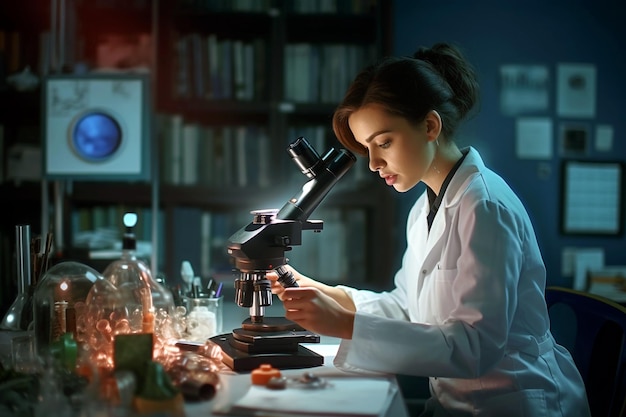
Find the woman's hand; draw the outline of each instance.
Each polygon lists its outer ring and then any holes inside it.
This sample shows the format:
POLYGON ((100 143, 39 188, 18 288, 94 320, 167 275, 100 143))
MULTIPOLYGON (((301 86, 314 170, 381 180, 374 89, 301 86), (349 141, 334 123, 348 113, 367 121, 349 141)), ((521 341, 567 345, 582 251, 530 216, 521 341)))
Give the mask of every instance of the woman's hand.
MULTIPOLYGON (((297 271, 289 265, 284 265, 283 268, 291 272, 299 287, 319 287, 325 285, 303 275, 297 271)), ((266 278, 271 281, 271 287, 272 293, 277 295, 280 300, 283 300, 283 295, 285 288, 278 281, 278 275, 275 271, 271 271, 266 274, 266 278)))
POLYGON ((351 339, 355 310, 356 308, 352 300, 345 291, 337 287, 330 286, 303 275, 288 264, 283 267, 288 269, 293 275, 298 287, 285 288, 278 281, 278 276, 276 272, 268 272, 266 276, 272 283, 271 290, 283 303, 286 313, 285 317, 297 323, 308 330, 329 336, 351 339))
POLYGON ((281 296, 286 313, 285 316, 287 319, 295 322, 306 329, 319 334, 351 340, 354 322, 354 312, 343 307, 335 300, 326 294, 318 288, 312 287, 291 287, 283 289, 281 296))

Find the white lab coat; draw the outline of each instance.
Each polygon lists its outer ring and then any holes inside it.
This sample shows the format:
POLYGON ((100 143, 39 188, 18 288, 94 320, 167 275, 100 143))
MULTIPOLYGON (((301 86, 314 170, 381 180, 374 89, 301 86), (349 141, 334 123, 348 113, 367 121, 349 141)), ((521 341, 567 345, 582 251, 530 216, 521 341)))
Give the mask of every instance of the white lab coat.
POLYGON ((478 152, 471 147, 463 150, 467 155, 449 185, 429 233, 427 225, 429 206, 425 192, 410 210, 406 230, 407 248, 392 291, 379 293, 343 287, 353 299, 357 309, 352 340, 342 340, 335 362, 339 368, 430 377, 431 398, 428 406, 433 416, 533 416, 587 417, 589 413, 583 382, 568 351, 555 343, 549 330, 549 318, 544 299, 546 271, 531 222, 523 205, 503 179, 485 166, 478 152))

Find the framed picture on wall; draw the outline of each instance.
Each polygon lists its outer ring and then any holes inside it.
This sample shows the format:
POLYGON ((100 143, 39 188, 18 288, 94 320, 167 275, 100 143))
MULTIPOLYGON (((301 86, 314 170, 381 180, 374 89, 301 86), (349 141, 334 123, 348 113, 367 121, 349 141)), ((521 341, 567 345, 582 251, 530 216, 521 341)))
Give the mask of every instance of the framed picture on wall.
POLYGON ((597 235, 622 235, 624 227, 624 163, 620 161, 583 161, 565 160, 562 165, 561 188, 561 230, 562 234, 597 235))
POLYGON ((149 75, 136 73, 93 73, 87 74, 55 74, 44 79, 42 107, 44 130, 44 168, 46 177, 52 179, 107 181, 115 180, 128 181, 132 180, 147 181, 151 176, 151 137, 150 86, 149 75))
POLYGON ((560 152, 562 156, 572 158, 581 158, 588 154, 590 147, 590 129, 589 125, 581 123, 570 123, 562 123, 560 127, 560 152))

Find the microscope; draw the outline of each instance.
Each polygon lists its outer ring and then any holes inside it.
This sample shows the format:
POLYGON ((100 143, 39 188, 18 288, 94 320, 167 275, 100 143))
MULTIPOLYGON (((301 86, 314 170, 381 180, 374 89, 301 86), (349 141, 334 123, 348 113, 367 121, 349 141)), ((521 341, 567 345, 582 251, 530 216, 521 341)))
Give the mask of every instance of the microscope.
POLYGON ((285 254, 295 245, 302 245, 301 233, 305 230, 320 232, 324 226, 322 220, 308 220, 310 215, 337 182, 357 160, 348 150, 331 148, 322 158, 304 137, 298 137, 286 150, 304 175, 309 179, 295 195, 285 203, 281 209, 256 210, 251 212, 253 221, 236 232, 228 239, 227 250, 233 261, 235 272, 235 301, 241 307, 249 307, 250 317, 243 321, 241 328, 236 328, 229 334, 215 336, 210 339, 220 346, 223 352, 223 362, 234 371, 246 371, 254 369, 263 364, 269 364, 278 369, 301 368, 321 366, 324 358, 299 343, 319 343, 321 337, 282 317, 265 317, 265 308, 272 304, 271 282, 266 278, 267 272, 276 271, 279 283, 285 287, 298 286, 292 273, 285 268, 287 261, 285 254))

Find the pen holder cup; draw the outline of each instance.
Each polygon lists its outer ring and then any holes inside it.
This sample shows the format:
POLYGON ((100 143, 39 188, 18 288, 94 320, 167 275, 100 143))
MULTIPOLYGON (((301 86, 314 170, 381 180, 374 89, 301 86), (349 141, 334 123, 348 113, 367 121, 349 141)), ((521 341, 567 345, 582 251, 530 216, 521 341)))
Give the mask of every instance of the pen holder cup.
POLYGON ((186 329, 187 339, 203 343, 209 338, 222 333, 223 327, 223 296, 218 297, 202 297, 198 298, 184 297, 185 306, 187 310, 186 323, 186 329))

